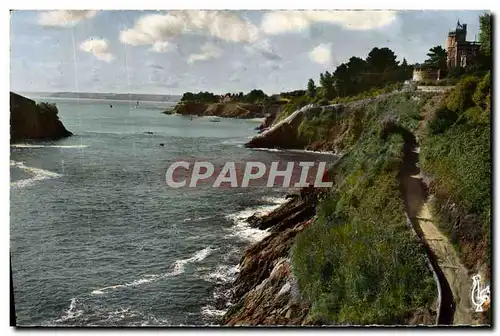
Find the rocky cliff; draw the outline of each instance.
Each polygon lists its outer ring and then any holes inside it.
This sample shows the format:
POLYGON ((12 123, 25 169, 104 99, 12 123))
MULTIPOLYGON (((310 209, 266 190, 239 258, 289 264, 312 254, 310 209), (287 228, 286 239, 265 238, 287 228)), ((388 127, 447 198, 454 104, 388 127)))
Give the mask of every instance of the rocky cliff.
POLYGON ((251 148, 275 148, 298 149, 304 148, 307 144, 306 140, 298 133, 299 126, 304 119, 304 117, 307 113, 316 108, 314 105, 307 105, 281 120, 265 130, 265 131, 251 139, 245 146, 251 148))
POLYGON ((310 325, 320 322, 307 319, 309 308, 300 296, 298 285, 292 274, 289 253, 296 235, 303 230, 312 222, 315 215, 315 206, 319 192, 304 192, 300 195, 292 195, 291 199, 270 214, 260 217, 249 217, 250 226, 269 230, 271 234, 246 250, 240 264, 240 271, 238 277, 233 285, 233 305, 224 317, 222 323, 229 326, 252 325, 310 325))
POLYGON ((249 148, 270 148, 293 149, 304 149, 318 151, 328 151, 337 153, 343 151, 345 146, 351 144, 353 140, 358 138, 361 132, 361 127, 365 113, 364 109, 367 105, 376 104, 399 92, 384 94, 374 98, 370 98, 346 103, 321 106, 313 104, 307 105, 293 112, 289 115, 276 122, 260 134, 251 139, 245 146, 249 148), (309 133, 316 133, 314 134, 307 134, 306 124, 310 124, 309 133))
POLYGON ((263 118, 271 115, 275 115, 283 109, 284 105, 280 104, 265 105, 261 104, 254 104, 234 102, 215 103, 193 102, 190 101, 186 102, 179 102, 174 108, 172 112, 177 114, 186 115, 209 116, 214 116, 230 118, 239 118, 243 119, 258 118, 263 118))
POLYGON ((10 127, 11 141, 16 141, 24 139, 57 139, 73 135, 67 130, 59 119, 57 107, 54 104, 42 103, 37 104, 32 100, 12 92, 10 94, 10 127))

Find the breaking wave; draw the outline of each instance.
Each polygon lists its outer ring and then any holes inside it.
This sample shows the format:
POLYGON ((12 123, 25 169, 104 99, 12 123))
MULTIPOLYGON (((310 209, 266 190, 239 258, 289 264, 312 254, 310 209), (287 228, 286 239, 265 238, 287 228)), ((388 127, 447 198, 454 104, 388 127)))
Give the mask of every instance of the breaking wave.
POLYGON ((77 299, 73 297, 70 301, 70 305, 68 309, 59 319, 55 320, 55 322, 63 322, 67 320, 76 318, 82 315, 83 314, 83 310, 79 309, 77 309, 77 299))
POLYGON ((144 275, 144 277, 142 278, 128 283, 109 286, 94 290, 91 294, 96 295, 100 295, 104 294, 108 291, 123 288, 131 287, 135 287, 144 284, 158 281, 158 280, 178 275, 184 273, 186 264, 194 262, 198 262, 203 260, 214 250, 210 247, 206 248, 196 252, 192 257, 175 261, 172 266, 172 270, 161 274, 144 275))
POLYGON ((252 242, 257 242, 269 235, 269 231, 250 227, 247 221, 248 218, 254 215, 257 216, 264 216, 277 208, 287 200, 285 198, 273 197, 268 197, 264 196, 262 200, 267 203, 272 203, 256 207, 248 208, 238 212, 226 215, 226 218, 230 220, 235 224, 231 229, 231 236, 238 236, 252 242))
POLYGON ((207 306, 202 307, 201 312, 202 315, 209 317, 213 317, 215 316, 220 317, 224 315, 227 311, 229 309, 223 309, 225 310, 220 309, 216 309, 216 308, 210 305, 205 305, 207 306))
POLYGON ((23 162, 10 161, 10 166, 16 167, 25 171, 33 175, 31 178, 21 180, 10 183, 10 187, 15 188, 23 188, 31 185, 39 181, 53 178, 57 178, 61 176, 60 174, 38 168, 26 166, 23 162))
POLYGON ((212 272, 203 277, 204 280, 218 284, 224 284, 233 282, 236 278, 239 271, 239 265, 233 265, 235 266, 227 265, 220 265, 212 272))
POLYGON ((86 148, 89 146, 85 145, 46 145, 26 144, 14 144, 10 146, 16 148, 86 148))

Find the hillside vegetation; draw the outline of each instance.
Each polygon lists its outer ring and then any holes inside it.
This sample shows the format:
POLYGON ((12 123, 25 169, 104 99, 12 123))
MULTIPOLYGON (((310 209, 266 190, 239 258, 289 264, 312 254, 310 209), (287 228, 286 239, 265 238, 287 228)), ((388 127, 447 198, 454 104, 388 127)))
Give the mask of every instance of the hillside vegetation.
MULTIPOLYGON (((423 248, 411 232, 407 224, 399 188, 398 177, 402 154, 403 138, 397 134, 383 140, 381 136, 386 126, 395 123, 411 131, 417 129, 420 109, 427 98, 423 95, 413 95, 400 93, 373 103, 366 103, 353 110, 343 111, 343 122, 352 123, 352 131, 344 139, 344 147, 349 150, 336 166, 334 170, 336 185, 321 202, 317 210, 317 221, 297 237, 292 254, 293 268, 303 296, 311 305, 311 318, 330 324, 381 324, 408 323, 412 319, 429 319, 434 314, 429 308, 433 306, 437 291, 432 275, 426 264, 423 248)), ((320 137, 337 137, 330 133, 341 121, 338 113, 325 113, 313 117, 304 124, 317 129, 320 137)))
POLYGON ((491 73, 481 77, 468 76, 460 80, 456 87, 427 120, 421 147, 422 167, 430 175, 432 192, 436 195, 434 210, 439 216, 441 229, 446 232, 456 246, 468 268, 477 270, 483 267, 490 268, 491 245, 490 240, 491 206, 491 73))

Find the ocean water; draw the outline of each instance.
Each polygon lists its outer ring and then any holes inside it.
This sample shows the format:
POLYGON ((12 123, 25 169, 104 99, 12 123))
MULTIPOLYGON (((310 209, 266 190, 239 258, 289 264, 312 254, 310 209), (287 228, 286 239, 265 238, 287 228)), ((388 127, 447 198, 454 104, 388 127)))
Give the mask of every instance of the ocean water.
POLYGON ((24 142, 11 145, 10 242, 17 325, 79 326, 92 325, 100 326, 193 325, 217 324, 228 307, 228 290, 238 271, 237 265, 246 246, 264 237, 267 232, 249 228, 244 219, 256 212, 270 211, 281 203, 286 192, 283 188, 235 188, 215 189, 207 185, 194 188, 169 189, 165 181, 165 173, 170 163, 182 159, 249 161, 274 161, 325 160, 325 155, 282 151, 257 151, 244 148, 243 144, 255 133, 256 121, 229 119, 213 122, 206 118, 193 118, 160 114, 166 103, 141 103, 136 109, 135 102, 55 99, 36 99, 57 103, 61 120, 75 136, 58 141, 24 142))

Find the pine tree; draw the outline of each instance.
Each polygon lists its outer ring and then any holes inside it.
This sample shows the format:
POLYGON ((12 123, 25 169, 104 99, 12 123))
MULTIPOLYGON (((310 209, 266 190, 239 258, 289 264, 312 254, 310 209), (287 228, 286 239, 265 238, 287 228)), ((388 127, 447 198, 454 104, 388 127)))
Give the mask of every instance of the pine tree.
POLYGON ((315 84, 313 80, 314 79, 309 79, 307 86, 307 94, 310 98, 314 98, 316 95, 316 93, 317 89, 315 84))

